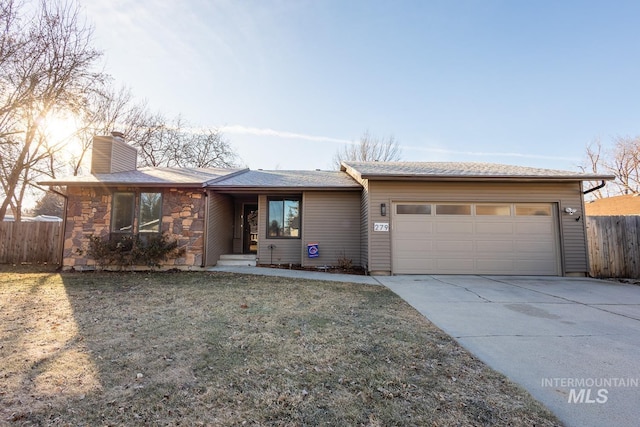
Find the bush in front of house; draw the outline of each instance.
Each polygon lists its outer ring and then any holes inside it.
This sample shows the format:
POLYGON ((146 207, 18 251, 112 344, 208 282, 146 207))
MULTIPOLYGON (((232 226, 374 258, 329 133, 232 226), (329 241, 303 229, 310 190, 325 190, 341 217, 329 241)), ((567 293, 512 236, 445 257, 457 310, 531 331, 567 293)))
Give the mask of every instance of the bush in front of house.
POLYGON ((89 236, 89 244, 87 255, 96 261, 97 267, 116 266, 121 268, 133 266, 159 267, 161 263, 169 258, 176 258, 181 256, 185 253, 185 248, 178 248, 178 241, 169 239, 166 234, 134 235, 89 236))

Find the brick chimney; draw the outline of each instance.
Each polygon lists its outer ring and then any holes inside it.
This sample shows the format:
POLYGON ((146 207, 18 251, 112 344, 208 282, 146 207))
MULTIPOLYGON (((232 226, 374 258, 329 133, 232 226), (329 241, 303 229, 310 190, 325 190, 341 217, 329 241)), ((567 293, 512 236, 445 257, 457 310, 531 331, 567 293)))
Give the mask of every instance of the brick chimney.
POLYGON ((110 136, 95 136, 93 140, 91 170, 91 174, 111 173, 132 171, 136 170, 137 158, 137 150, 125 142, 123 133, 113 131, 110 136))

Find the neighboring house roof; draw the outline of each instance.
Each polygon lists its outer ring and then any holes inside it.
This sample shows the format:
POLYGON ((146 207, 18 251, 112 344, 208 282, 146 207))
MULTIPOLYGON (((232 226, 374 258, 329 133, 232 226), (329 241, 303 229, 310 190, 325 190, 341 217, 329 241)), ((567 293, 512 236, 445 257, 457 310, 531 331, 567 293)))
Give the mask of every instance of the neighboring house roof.
POLYGON ((318 170, 312 171, 254 170, 249 170, 244 173, 238 174, 209 184, 210 188, 221 190, 254 189, 326 189, 330 188, 339 189, 359 189, 362 187, 347 174, 339 171, 324 171, 318 170))
POLYGON ((116 185, 145 186, 190 187, 196 186, 204 187, 208 184, 224 178, 248 171, 248 169, 200 168, 178 168, 156 167, 144 167, 134 171, 121 172, 106 174, 96 174, 81 176, 76 176, 37 182, 41 185, 79 186, 116 185))
POLYGON ((584 174, 570 171, 546 169, 489 163, 459 162, 354 162, 348 161, 342 163, 341 169, 359 178, 366 179, 394 180, 401 179, 444 180, 476 180, 480 179, 503 180, 573 180, 577 181, 600 180, 613 180, 614 176, 604 175, 584 174))
POLYGON ((585 203, 585 214, 589 216, 604 216, 627 215, 640 215, 640 195, 636 194, 630 194, 626 195, 623 195, 605 198, 597 199, 585 203))

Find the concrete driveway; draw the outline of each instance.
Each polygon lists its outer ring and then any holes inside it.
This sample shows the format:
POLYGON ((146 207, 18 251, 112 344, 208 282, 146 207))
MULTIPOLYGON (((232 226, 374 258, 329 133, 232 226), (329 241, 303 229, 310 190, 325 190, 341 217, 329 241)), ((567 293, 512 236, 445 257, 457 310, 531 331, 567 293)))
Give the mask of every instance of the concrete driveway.
POLYGON ((435 324, 490 366, 521 385, 556 414, 567 426, 640 426, 640 286, 584 278, 479 276, 392 276, 375 278, 404 299, 435 324))

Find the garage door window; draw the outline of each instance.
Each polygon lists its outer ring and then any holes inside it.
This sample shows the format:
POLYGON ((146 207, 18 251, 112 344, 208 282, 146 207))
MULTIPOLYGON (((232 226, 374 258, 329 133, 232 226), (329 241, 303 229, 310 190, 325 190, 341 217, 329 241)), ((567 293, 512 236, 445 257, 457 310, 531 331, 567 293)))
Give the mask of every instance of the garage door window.
POLYGON ((511 209, 510 205, 476 205, 476 215, 485 216, 511 216, 511 209))
POLYGON ((515 209, 517 216, 551 216, 551 209, 550 205, 521 204, 516 204, 515 209))
POLYGON ((437 204, 436 207, 436 215, 471 215, 471 204, 437 204))
POLYGON ((396 207, 396 213, 402 215, 410 214, 417 215, 415 214, 422 215, 431 215, 431 204, 401 204, 396 207))

